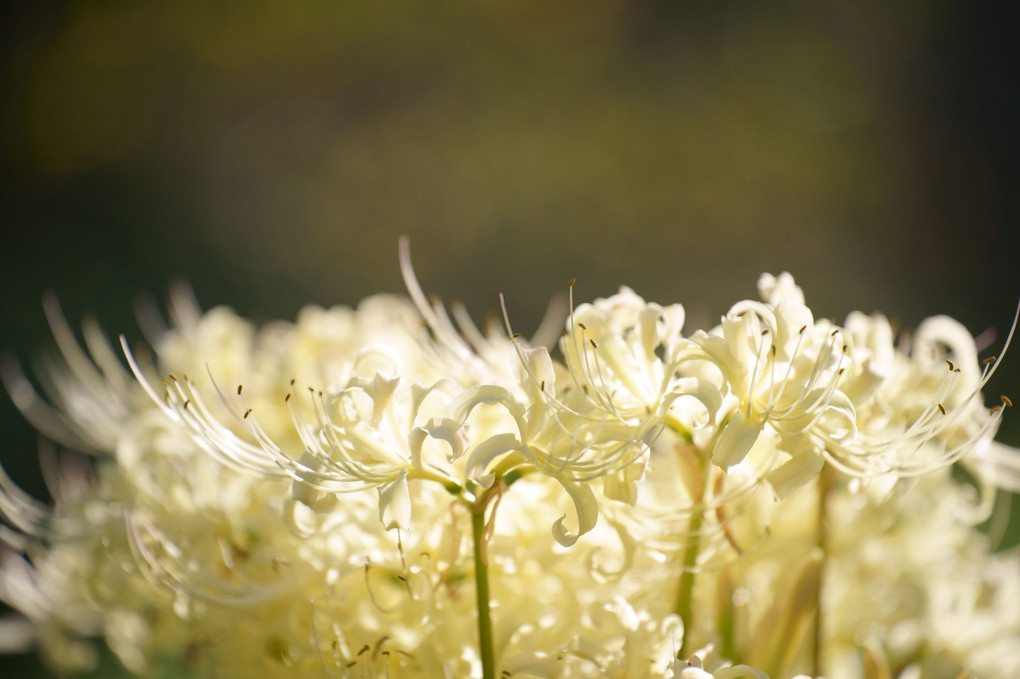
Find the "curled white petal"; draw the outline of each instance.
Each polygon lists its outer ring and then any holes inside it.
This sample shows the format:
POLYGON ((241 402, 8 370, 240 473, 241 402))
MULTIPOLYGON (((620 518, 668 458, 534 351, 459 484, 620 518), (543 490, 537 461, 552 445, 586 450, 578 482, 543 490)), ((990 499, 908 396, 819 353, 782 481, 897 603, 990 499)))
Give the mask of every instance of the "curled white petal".
POLYGON ((572 500, 577 517, 578 527, 574 533, 565 526, 566 516, 559 518, 552 526, 553 535, 557 542, 564 546, 570 546, 576 543, 579 537, 592 530, 597 523, 598 509, 594 493, 588 484, 560 480, 560 482, 572 500))

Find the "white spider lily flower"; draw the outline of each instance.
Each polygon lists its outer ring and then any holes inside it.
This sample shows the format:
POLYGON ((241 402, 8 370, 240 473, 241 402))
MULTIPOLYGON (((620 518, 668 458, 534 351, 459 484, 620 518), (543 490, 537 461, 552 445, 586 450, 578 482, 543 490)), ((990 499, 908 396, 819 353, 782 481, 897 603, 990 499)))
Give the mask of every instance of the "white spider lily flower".
POLYGON ((840 389, 840 380, 848 363, 842 330, 827 321, 816 321, 803 302, 803 295, 788 273, 777 277, 766 274, 759 279, 759 289, 766 302, 745 301, 735 304, 712 332, 697 331, 689 340, 698 349, 683 356, 685 371, 715 373, 720 391, 726 395, 726 406, 720 417, 724 423, 711 452, 714 465, 728 470, 742 462, 766 427, 780 436, 786 461, 768 473, 775 493, 782 498, 811 479, 822 466, 822 450, 811 434, 821 426, 834 426, 853 417, 852 403, 840 389))
POLYGON ((736 303, 722 319, 722 323, 710 332, 698 331, 690 338, 700 351, 688 354, 684 360, 713 365, 720 375, 722 388, 732 399, 726 422, 712 452, 712 462, 723 469, 742 462, 766 425, 783 436, 794 438, 807 433, 822 418, 834 414, 846 416, 849 402, 837 389, 839 377, 847 362, 840 330, 827 321, 815 322, 810 310, 803 303, 803 296, 787 273, 777 278, 765 274, 758 282, 766 303, 748 301, 736 303))
MULTIPOLYGON (((592 489, 552 468, 547 454, 528 435, 527 408, 502 387, 487 384, 465 390, 449 378, 424 387, 379 372, 364 378, 357 367, 367 354, 357 354, 344 371, 352 375, 346 383, 304 395, 293 389, 285 397, 299 447, 289 451, 287 442, 279 443, 260 425, 258 413, 247 407, 241 389, 237 398, 243 409, 227 407, 236 428, 226 427, 212 411, 192 379, 174 374, 165 382, 166 396, 161 400, 147 382, 143 383, 167 414, 188 428, 196 442, 220 461, 234 469, 293 480, 293 499, 318 511, 333 511, 337 494, 373 489, 378 490, 380 519, 387 528, 407 528, 411 511, 408 481, 423 479, 439 483, 452 492, 472 494, 470 483, 486 489, 493 481, 489 465, 510 453, 560 481, 574 503, 578 519, 577 532, 566 529, 562 518, 553 525, 556 535, 565 545, 593 527, 597 513, 592 489), (436 443, 446 447, 445 453, 435 450, 436 443)), ((143 372, 126 348, 133 371, 144 381, 143 372)), ((227 396, 218 391, 221 406, 229 403, 227 396)), ((377 356, 381 349, 373 347, 367 353, 377 356)))
POLYGON ((1020 465, 1020 455, 1014 450, 991 444, 1003 414, 1003 408, 1012 402, 1004 396, 1000 405, 986 411, 980 395, 1008 348, 1018 323, 1015 317, 999 357, 991 357, 980 363, 973 338, 961 324, 943 315, 924 320, 904 346, 895 346, 887 319, 879 315, 870 317, 854 312, 847 320, 848 343, 854 359, 852 370, 848 371, 848 391, 853 401, 854 419, 842 430, 820 429, 817 433, 831 460, 845 473, 858 476, 873 476, 891 472, 899 476, 914 476, 950 464, 975 453, 974 466, 1003 471, 1000 487, 1015 487, 1020 481, 1015 471, 1020 465))
POLYGON ((528 414, 546 430, 541 434, 564 452, 545 451, 540 460, 544 468, 552 468, 579 482, 605 478, 608 496, 634 503, 633 486, 640 478, 649 447, 671 418, 691 429, 710 426, 722 399, 716 388, 702 379, 679 377, 676 369, 687 342, 681 335, 685 312, 680 304, 666 307, 647 302, 624 286, 616 295, 574 308, 560 342, 564 365, 555 363, 544 348, 531 348, 517 340, 525 387, 534 402, 528 414), (680 399, 686 404, 677 408, 680 399))
POLYGON ((668 405, 668 395, 672 392, 676 357, 683 344, 681 333, 685 318, 684 308, 678 304, 666 307, 646 302, 629 288, 624 287, 614 296, 578 306, 571 315, 568 328, 560 343, 566 366, 574 383, 594 411, 604 413, 621 422, 643 421, 651 412, 660 415, 668 405))
MULTIPOLYGON (((239 386, 236 399, 223 393, 213 380, 211 389, 203 390, 187 375, 170 374, 164 382, 165 394, 160 397, 146 376, 154 371, 141 368, 124 341, 124 351, 133 372, 154 401, 173 420, 185 426, 199 445, 227 467, 267 477, 292 479, 294 500, 322 512, 335 508, 335 495, 372 488, 379 493, 381 521, 390 528, 408 526, 410 511, 408 482, 423 478, 437 482, 454 492, 471 494, 470 483, 485 489, 493 480, 489 465, 512 454, 503 468, 508 469, 515 459, 559 480, 576 507, 577 530, 565 528, 565 517, 554 523, 554 531, 564 545, 593 528, 597 512, 594 494, 584 481, 601 474, 599 466, 610 469, 614 461, 582 459, 584 450, 604 452, 608 445, 629 450, 631 433, 618 434, 619 424, 587 421, 588 429, 574 438, 547 424, 541 409, 532 411, 504 386, 476 382, 465 388, 447 377, 425 386, 404 374, 401 366, 421 360, 381 343, 372 343, 357 351, 340 367, 340 380, 322 391, 298 392, 293 381, 285 399, 294 435, 273 435, 262 423, 264 411, 279 430, 278 406, 260 407, 257 412, 239 386), (446 455, 432 451, 437 442, 448 447, 446 455)), ((514 344, 504 339, 512 363, 504 370, 515 375, 514 344)), ((241 354, 250 353, 250 338, 241 340, 241 354)), ((238 377, 232 367, 227 374, 238 377)))
MULTIPOLYGON (((545 348, 531 348, 512 333, 504 305, 504 319, 520 358, 521 384, 526 397, 527 407, 521 446, 537 470, 558 480, 574 502, 579 524, 577 532, 567 532, 560 520, 553 529, 562 545, 572 544, 595 524, 599 507, 590 482, 601 480, 604 497, 633 505, 637 500, 637 485, 643 476, 649 450, 671 418, 691 429, 709 426, 722 399, 713 385, 703 380, 677 376, 676 367, 685 342, 681 334, 685 313, 680 305, 665 307, 645 301, 629 289, 623 287, 618 294, 573 309, 559 344, 565 361, 562 365, 553 360, 545 348)), ((574 282, 570 284, 571 308, 574 282)))
MULTIPOLYGON (((288 443, 277 443, 260 424, 258 415, 248 406, 242 389, 238 389, 238 400, 244 408, 242 412, 230 406, 226 396, 215 387, 220 402, 232 417, 238 432, 222 423, 206 404, 199 389, 189 377, 172 375, 165 383, 166 397, 160 400, 125 345, 131 367, 152 397, 169 416, 187 427, 195 441, 218 460, 235 469, 269 477, 291 478, 294 486, 294 499, 321 512, 334 509, 333 495, 373 488, 379 490, 381 519, 389 527, 406 527, 409 519, 408 476, 437 480, 448 486, 457 486, 457 478, 423 458, 424 439, 430 436, 450 442, 455 450, 446 461, 453 462, 463 451, 458 449, 460 442, 448 418, 424 415, 421 409, 437 399, 449 405, 451 380, 444 380, 426 388, 415 385, 399 389, 400 379, 379 373, 368 379, 356 375, 326 392, 311 390, 306 397, 292 387, 284 398, 300 448, 287 453, 288 443)), ((362 353, 349 361, 357 365, 364 357, 362 353)))
MULTIPOLYGON (((846 330, 827 321, 815 321, 788 273, 775 277, 766 274, 758 281, 764 303, 745 301, 733 306, 716 330, 695 333, 690 341, 699 348, 685 357, 697 375, 711 365, 730 406, 712 452, 712 463, 725 469, 741 463, 766 426, 780 436, 781 464, 766 474, 778 497, 784 497, 814 477, 827 459, 848 475, 872 477, 883 474, 914 475, 955 462, 975 450, 987 451, 1002 414, 1002 407, 984 411, 979 394, 1002 359, 991 358, 980 369, 973 340, 960 324, 946 317, 933 317, 920 325, 909 349, 897 348, 885 317, 850 314, 846 330)), ((984 455, 1000 468, 1016 466, 1008 457, 984 455)), ((1002 351, 1008 347, 1017 323, 1015 319, 1002 351)))
POLYGON ((672 402, 684 395, 709 402, 697 426, 703 426, 714 415, 717 398, 696 380, 686 379, 685 389, 678 389, 674 366, 684 320, 683 306, 648 304, 626 287, 618 295, 573 309, 571 281, 570 319, 559 343, 566 365, 559 365, 539 343, 556 311, 552 305, 534 341, 527 344, 511 331, 505 305, 503 309, 508 337, 481 334, 462 310, 454 309, 461 332, 453 325, 439 300, 428 302, 411 268, 407 238, 401 240, 401 267, 407 287, 434 339, 428 345, 440 364, 462 366, 483 383, 463 399, 462 421, 477 404, 500 405, 515 422, 515 430, 491 437, 468 455, 468 475, 486 487, 494 480, 483 469, 509 453, 525 459, 536 470, 559 481, 573 502, 578 524, 576 532, 566 528, 564 516, 554 524, 554 533, 561 544, 570 545, 595 525, 598 504, 589 482, 603 478, 607 497, 633 502, 649 444, 661 431, 672 402), (519 374, 506 375, 514 352, 520 359, 519 374))
POLYGON ((505 304, 503 308, 507 336, 480 333, 460 307, 453 310, 460 330, 451 321, 440 300, 427 300, 411 268, 408 241, 401 239, 401 267, 405 283, 432 336, 425 345, 436 363, 467 384, 483 382, 461 401, 466 406, 459 419, 480 404, 500 406, 514 420, 515 427, 476 446, 467 457, 467 476, 487 488, 494 478, 484 471, 498 461, 504 471, 517 459, 560 483, 574 504, 578 528, 568 530, 564 516, 554 524, 554 535, 561 544, 571 545, 596 524, 599 506, 591 482, 601 480, 605 497, 634 504, 637 484, 642 476, 649 448, 670 418, 688 431, 711 426, 723 397, 708 380, 678 375, 676 369, 686 341, 681 334, 685 314, 682 305, 663 306, 647 303, 626 286, 613 296, 573 308, 573 280, 570 285, 570 315, 559 342, 564 364, 554 361, 542 343, 556 309, 551 306, 535 339, 527 343, 512 331, 505 304), (518 373, 507 375, 514 351, 519 359, 518 373))
MULTIPOLYGON (((548 426, 535 426, 535 418, 545 421, 541 409, 517 400, 508 389, 495 385, 481 385, 464 390, 450 379, 428 386, 395 384, 379 377, 353 384, 329 397, 323 396, 314 425, 295 408, 295 423, 304 422, 301 437, 306 449, 297 469, 296 496, 306 488, 326 493, 375 486, 380 494, 380 515, 387 527, 402 527, 409 517, 407 481, 418 479, 433 481, 470 499, 496 482, 495 464, 505 471, 531 468, 557 480, 570 497, 576 513, 577 529, 567 529, 564 516, 553 523, 553 533, 561 544, 568 545, 594 527, 598 513, 596 498, 582 473, 594 473, 582 466, 576 442, 548 426)), ((587 438, 585 450, 591 451, 600 441, 587 438)), ((612 445, 618 445, 619 435, 611 435, 612 445)))

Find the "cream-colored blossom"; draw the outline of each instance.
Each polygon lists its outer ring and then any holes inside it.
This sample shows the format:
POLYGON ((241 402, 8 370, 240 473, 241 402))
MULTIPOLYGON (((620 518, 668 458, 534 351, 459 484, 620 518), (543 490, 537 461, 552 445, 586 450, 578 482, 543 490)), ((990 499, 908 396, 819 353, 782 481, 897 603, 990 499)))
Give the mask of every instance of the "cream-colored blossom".
POLYGON ((721 416, 727 420, 712 450, 712 462, 724 469, 740 463, 766 426, 782 436, 785 452, 796 454, 790 464, 809 470, 786 472, 790 482, 779 487, 780 494, 786 494, 811 477, 807 475, 821 467, 821 454, 811 440, 811 432, 823 422, 848 417, 848 402, 837 387, 846 359, 841 329, 826 321, 816 322, 789 274, 785 274, 776 279, 765 274, 758 283, 765 302, 744 301, 733 306, 716 329, 708 333, 699 331, 691 339, 700 351, 691 354, 687 360, 708 363, 718 371, 721 379, 720 389, 730 399, 721 416))
MULTIPOLYGON (((693 374, 713 377, 725 399, 717 419, 724 424, 713 441, 712 463, 724 469, 740 464, 766 427, 780 436, 777 464, 765 475, 780 498, 812 479, 827 460, 849 475, 868 477, 891 473, 901 477, 945 466, 974 453, 988 469, 1011 470, 1018 457, 990 444, 1002 414, 1001 406, 988 411, 981 402, 980 392, 1002 359, 991 357, 981 367, 973 339, 961 325, 946 317, 934 317, 923 322, 907 343, 899 347, 885 317, 851 313, 844 328, 814 318, 789 273, 777 277, 763 275, 758 284, 764 302, 743 301, 735 305, 712 332, 696 332, 690 340, 698 349, 687 354, 693 374)), ((1002 347, 1005 352, 1016 326, 1015 321, 1002 347)), ((1015 484, 1015 473, 1001 480, 1006 485, 1015 484)))
POLYGON ((504 328, 478 330, 460 309, 427 299, 414 277, 404 244, 403 269, 412 300, 373 296, 354 309, 308 307, 293 321, 257 327, 223 306, 203 313, 187 295, 174 295, 169 328, 147 320, 152 351, 127 351, 127 369, 94 323, 85 326, 83 349, 52 303, 48 307, 61 356, 46 364, 38 389, 11 363, 4 373, 14 400, 48 437, 93 456, 94 466, 63 452, 47 465, 55 506, 35 501, 0 473, 0 598, 25 616, 16 636, 29 633, 55 668, 85 669, 96 660, 89 637, 101 636, 128 670, 145 675, 169 663, 188 676, 481 677, 485 651, 478 643, 475 549, 480 549, 492 601, 492 660, 497 676, 638 679, 756 679, 821 673, 830 679, 857 678, 874 668, 905 679, 942 679, 966 670, 991 679, 1019 675, 1017 608, 1000 605, 1018 597, 1017 553, 994 554, 972 524, 987 513, 995 488, 1020 485, 1017 451, 992 440, 1002 412, 986 410, 979 395, 998 360, 982 368, 971 336, 948 318, 930 319, 899 344, 884 317, 851 314, 844 327, 814 317, 789 274, 759 279, 760 301, 740 301, 713 330, 683 335, 683 307, 649 303, 630 289, 572 308, 556 354, 541 336, 528 342, 504 328), (946 468, 958 460, 984 493, 979 498, 946 468))
MULTIPOLYGON (((879 315, 870 317, 854 312, 847 319, 850 349, 855 359, 853 371, 847 375, 847 389, 854 403, 855 420, 847 431, 820 431, 834 462, 847 472, 864 476, 894 471, 899 476, 917 474, 953 463, 974 452, 990 462, 988 450, 1004 411, 1000 405, 989 410, 983 404, 980 392, 1000 362, 1000 358, 990 357, 981 366, 973 338, 959 323, 943 315, 925 320, 902 346, 895 346, 887 319, 879 315)), ((1015 320, 1002 348, 1007 349, 1016 326, 1015 320)), ((1006 484, 1016 484, 1015 474, 1001 479, 1006 484)))

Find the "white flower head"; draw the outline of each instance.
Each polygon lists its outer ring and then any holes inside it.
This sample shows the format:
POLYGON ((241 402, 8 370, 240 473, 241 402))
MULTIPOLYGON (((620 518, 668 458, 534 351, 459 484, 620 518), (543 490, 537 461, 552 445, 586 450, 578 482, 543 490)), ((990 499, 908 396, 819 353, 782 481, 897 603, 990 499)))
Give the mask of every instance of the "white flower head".
MULTIPOLYGON (((869 317, 855 312, 847 319, 849 353, 853 359, 843 380, 845 393, 852 402, 853 419, 843 427, 820 428, 817 433, 831 461, 847 474, 870 477, 893 472, 898 476, 913 476, 954 463, 973 453, 988 460, 995 459, 991 443, 1009 399, 1003 396, 1000 404, 988 410, 982 403, 981 391, 997 368, 1012 339, 1020 312, 1020 307, 1003 345, 1002 354, 979 361, 974 339, 961 324, 943 315, 926 319, 906 342, 896 345, 887 320, 879 315, 869 317)), ((1001 481, 1007 487, 1016 483, 1017 475, 1007 473, 1001 481)), ((1004 470, 1011 466, 1007 455, 999 455, 1004 470)))
POLYGON ((0 472, 0 598, 25 617, 8 631, 7 645, 37 643, 58 668, 86 669, 97 657, 87 638, 100 635, 132 673, 157 672, 160 658, 178 658, 184 673, 271 677, 591 677, 669 679, 759 679, 805 673, 852 677, 902 668, 901 679, 973 668, 988 676, 1014 676, 1018 672, 1017 617, 1017 553, 995 553, 971 521, 987 514, 991 491, 974 506, 974 491, 945 466, 962 460, 982 490, 1020 487, 1020 455, 992 439, 1003 409, 986 410, 979 393, 1002 358, 981 361, 974 341, 960 324, 940 316, 899 339, 884 316, 851 314, 843 327, 814 317, 790 274, 759 278, 760 301, 738 301, 713 330, 683 336, 684 307, 650 303, 628 288, 588 304, 571 305, 561 338, 523 340, 506 327, 478 329, 463 310, 426 297, 414 276, 405 240, 401 264, 411 299, 376 296, 355 307, 305 308, 294 323, 275 322, 259 328, 225 307, 202 313, 186 294, 172 298, 170 327, 149 319, 151 355, 123 347, 127 369, 94 324, 85 324, 83 347, 59 314, 49 310, 61 357, 44 365, 36 387, 10 362, 4 376, 17 404, 47 436, 92 455, 45 465, 55 506, 32 499, 0 472))
POLYGON ((822 466, 823 452, 813 432, 822 426, 836 426, 853 417, 852 404, 840 389, 840 381, 848 363, 842 330, 828 321, 815 321, 810 310, 803 304, 803 295, 788 273, 776 278, 765 274, 758 283, 765 302, 745 301, 735 304, 712 332, 697 331, 690 339, 696 349, 684 357, 694 371, 714 373, 719 391, 726 397, 719 417, 724 423, 712 449, 712 463, 726 470, 743 461, 766 427, 779 436, 787 461, 775 469, 765 469, 778 496, 785 496, 812 478, 822 466))

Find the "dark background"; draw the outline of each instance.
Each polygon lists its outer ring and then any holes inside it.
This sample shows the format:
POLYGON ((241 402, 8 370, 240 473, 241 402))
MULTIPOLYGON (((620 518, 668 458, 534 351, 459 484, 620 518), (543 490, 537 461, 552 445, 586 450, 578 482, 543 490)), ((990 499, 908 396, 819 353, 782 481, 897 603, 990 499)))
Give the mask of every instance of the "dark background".
MULTIPOLYGON (((292 318, 303 304, 353 304, 371 292, 402 290, 396 259, 397 237, 411 235, 416 269, 425 289, 464 300, 477 317, 496 308, 502 290, 521 332, 536 324, 548 298, 576 276, 579 300, 608 294, 624 283, 655 302, 684 302, 693 325, 711 326, 733 301, 754 295, 759 272, 793 271, 816 315, 841 319, 852 309, 885 312, 909 326, 934 313, 952 314, 976 334, 994 327, 1002 340, 1018 302, 1018 88, 1015 25, 1008 17, 965 2, 640 3, 623 0, 430 2, 37 2, 3 10, 0 55, 0 347, 28 362, 51 343, 39 301, 44 291, 55 290, 72 322, 93 311, 111 334, 137 335, 132 308, 139 292, 159 298, 175 278, 190 281, 204 306, 227 304, 256 319, 292 318)), ((35 434, 3 397, 0 459, 13 477, 39 495, 35 434)), ((1020 346, 988 390, 1020 397, 1020 346)), ((1020 446, 1018 414, 1008 413, 999 439, 1020 446)), ((0 659, 0 668, 33 673, 34 659, 0 659)))

